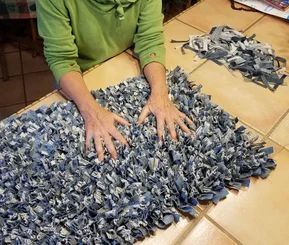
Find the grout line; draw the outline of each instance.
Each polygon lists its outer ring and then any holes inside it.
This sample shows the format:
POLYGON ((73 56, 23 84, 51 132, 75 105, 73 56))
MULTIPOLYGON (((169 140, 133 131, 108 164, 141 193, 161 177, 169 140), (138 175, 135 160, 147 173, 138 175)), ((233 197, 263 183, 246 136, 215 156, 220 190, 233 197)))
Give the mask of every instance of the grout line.
MULTIPOLYGON (((194 7, 202 2, 203 1, 200 1, 198 2, 190 8, 179 14, 172 19, 175 19, 181 22, 182 22, 182 23, 194 28, 204 33, 206 33, 209 31, 206 31, 198 27, 183 21, 179 19, 179 16, 183 14, 193 7, 194 7)), ((260 14, 262 14, 261 17, 260 17, 252 23, 246 27, 245 26, 244 30, 242 30, 240 31, 244 33, 246 31, 258 22, 263 19, 266 15, 261 13, 260 11, 260 14)))
MULTIPOLYGON (((204 62, 203 62, 195 67, 195 68, 192 69, 192 71, 188 72, 187 73, 189 77, 188 81, 189 80, 190 80, 190 76, 197 70, 206 64, 209 60, 204 60, 204 62)), ((189 81, 189 82, 198 83, 198 81, 189 81)))
POLYGON ((202 34, 205 34, 206 32, 189 24, 181 20, 176 18, 175 21, 177 21, 185 25, 197 30, 198 31, 202 32, 202 34))
POLYGON ((185 230, 184 228, 184 232, 179 235, 181 236, 178 236, 175 240, 174 244, 176 244, 177 245, 182 243, 183 241, 189 234, 199 223, 205 215, 205 211, 206 209, 204 210, 195 218, 191 220, 191 222, 185 230))
POLYGON ((245 33, 247 31, 253 26, 263 19, 266 15, 264 13, 263 16, 262 16, 258 19, 252 23, 241 32, 245 33))
MULTIPOLYGON (((289 113, 289 108, 278 120, 274 125, 268 132, 268 133, 263 132, 259 129, 246 122, 237 115, 233 114, 234 113, 229 113, 231 117, 236 118, 238 118, 239 122, 243 124, 244 124, 244 126, 248 127, 249 132, 250 130, 250 129, 255 131, 261 135, 263 141, 266 141, 269 137, 272 132, 279 126, 282 121, 289 113)), ((197 70, 207 63, 210 60, 206 60, 206 61, 195 68, 190 72, 188 73, 190 77, 190 75, 197 70)), ((191 80, 191 82, 202 85, 199 81, 197 81, 191 80)), ((271 140, 278 145, 282 147, 284 147, 281 145, 277 142, 271 139, 269 140, 271 140)), ((216 103, 218 105, 225 110, 225 108, 221 105, 216 103)), ((203 91, 200 92, 204 93, 203 91)), ((212 102, 215 103, 213 100, 212 102)), ((254 133, 253 131, 252 133, 254 133)))
POLYGON ((183 22, 182 23, 194 28, 197 29, 197 30, 202 32, 203 33, 207 33, 208 31, 203 30, 198 27, 195 26, 185 22, 177 18, 175 19, 179 21, 179 22, 183 22))
POLYGON ((224 233, 232 240, 236 243, 240 245, 242 245, 242 242, 240 241, 229 232, 225 229, 218 223, 216 221, 206 214, 204 215, 207 220, 210 221, 210 222, 224 233))
POLYGON ((268 139, 273 132, 281 123, 286 116, 289 115, 289 108, 278 120, 269 131, 265 136, 265 139, 268 139))
POLYGON ((203 33, 201 34, 206 34, 207 32, 197 27, 191 25, 181 20, 176 18, 175 20, 185 25, 197 30, 201 32, 203 33))

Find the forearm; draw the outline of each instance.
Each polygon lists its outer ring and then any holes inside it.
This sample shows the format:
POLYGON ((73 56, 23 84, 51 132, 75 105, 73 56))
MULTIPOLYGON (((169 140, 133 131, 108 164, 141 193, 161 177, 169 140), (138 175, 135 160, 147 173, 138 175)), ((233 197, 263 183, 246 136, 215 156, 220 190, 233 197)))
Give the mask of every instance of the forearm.
POLYGON ((166 96, 168 95, 168 90, 166 82, 166 76, 165 67, 161 64, 157 62, 154 62, 150 63, 144 67, 144 74, 146 77, 148 82, 149 82, 151 89, 151 95, 155 97, 166 96))
POLYGON ((86 110, 88 106, 94 105, 94 107, 96 103, 93 97, 86 86, 83 79, 81 74, 79 72, 71 71, 62 76, 60 80, 60 86, 62 89, 65 95, 69 97, 69 99, 73 100, 79 109, 81 111, 82 111, 86 110))

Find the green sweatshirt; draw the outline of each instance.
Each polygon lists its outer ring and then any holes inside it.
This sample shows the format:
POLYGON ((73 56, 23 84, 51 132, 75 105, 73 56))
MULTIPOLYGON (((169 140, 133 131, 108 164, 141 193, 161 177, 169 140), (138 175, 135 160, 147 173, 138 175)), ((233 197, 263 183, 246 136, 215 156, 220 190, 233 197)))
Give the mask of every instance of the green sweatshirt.
POLYGON ((147 64, 155 61, 164 64, 165 60, 165 52, 163 30, 163 16, 161 12, 161 0, 37 0, 37 13, 39 34, 44 39, 44 54, 49 65, 57 81, 66 73, 70 71, 77 71, 81 72, 122 52, 134 44, 134 51, 139 57, 142 69, 147 64))

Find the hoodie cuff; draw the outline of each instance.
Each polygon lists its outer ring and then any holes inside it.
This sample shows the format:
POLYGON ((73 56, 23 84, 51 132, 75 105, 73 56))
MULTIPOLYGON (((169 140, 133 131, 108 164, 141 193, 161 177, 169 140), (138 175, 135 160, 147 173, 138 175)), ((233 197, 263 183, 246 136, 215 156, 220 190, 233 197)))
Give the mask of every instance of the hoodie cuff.
POLYGON ((147 52, 140 54, 139 58, 140 62, 141 68, 142 69, 148 64, 152 62, 157 62, 165 66, 165 48, 163 47, 159 47, 157 48, 151 49, 147 52))

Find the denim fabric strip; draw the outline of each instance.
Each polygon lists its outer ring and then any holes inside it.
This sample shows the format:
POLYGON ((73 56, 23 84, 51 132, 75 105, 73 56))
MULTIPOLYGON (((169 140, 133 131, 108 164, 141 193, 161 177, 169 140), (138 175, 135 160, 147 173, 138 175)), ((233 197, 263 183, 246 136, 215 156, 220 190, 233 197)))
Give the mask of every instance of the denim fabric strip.
MULTIPOLYGON (((268 44, 262 43, 256 40, 254 35, 247 37, 243 34, 227 26, 218 26, 212 28, 209 34, 205 34, 201 36, 191 36, 188 42, 187 40, 182 47, 182 53, 185 53, 185 49, 194 51, 200 58, 210 60, 219 65, 224 65, 231 69, 240 71, 244 77, 259 85, 272 91, 275 91, 278 87, 284 83, 284 80, 288 74, 286 72, 286 59, 276 56, 272 47, 268 44)), ((170 42, 181 42, 179 41, 173 40, 170 42)))
POLYGON ((174 142, 167 133, 161 145, 156 134, 156 119, 152 116, 148 117, 143 125, 137 125, 137 118, 150 93, 149 85, 143 77, 132 78, 118 85, 92 92, 99 103, 130 121, 132 126, 118 126, 119 130, 129 139, 130 149, 115 142, 118 153, 118 160, 112 160, 106 153, 104 161, 100 162, 93 147, 90 152, 84 153, 85 130, 83 120, 75 105, 70 102, 55 103, 48 107, 42 107, 34 111, 30 111, 18 116, 11 117, 0 123, 0 244, 132 244, 141 239, 154 233, 157 228, 164 229, 180 219, 180 212, 192 217, 196 216, 195 206, 201 201, 211 201, 215 203, 226 197, 228 188, 239 189, 243 186, 249 186, 251 176, 266 178, 275 167, 275 163, 269 156, 272 152, 272 148, 264 148, 264 142, 258 142, 248 134, 243 126, 236 128, 237 121, 217 105, 212 103, 209 96, 200 92, 201 87, 191 83, 179 67, 167 75, 171 98, 184 113, 194 121, 197 127, 194 136, 184 134, 178 127, 179 142, 174 142))

